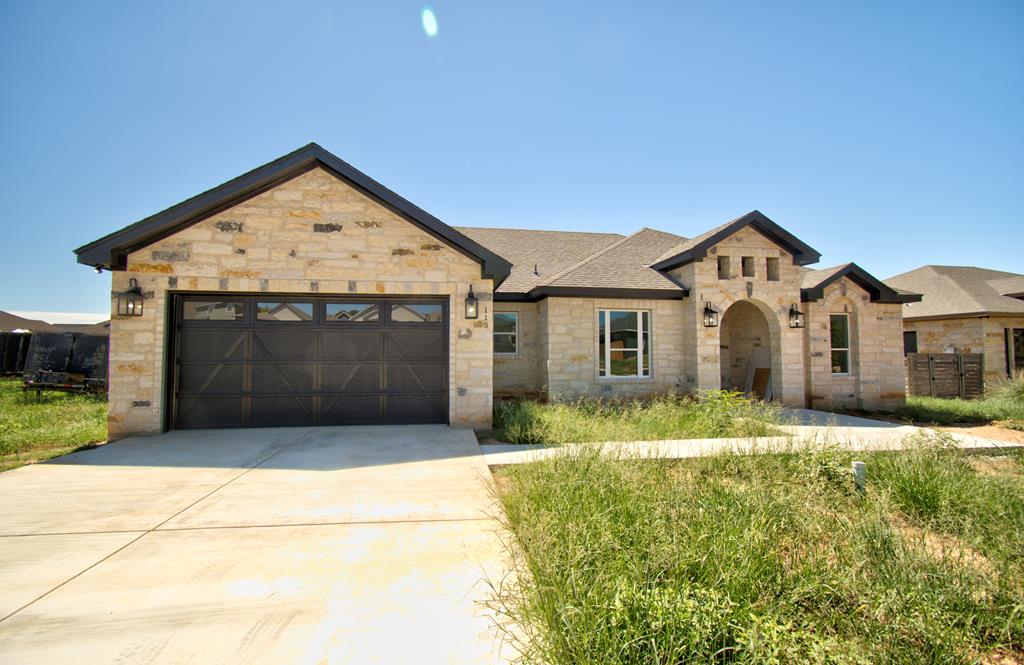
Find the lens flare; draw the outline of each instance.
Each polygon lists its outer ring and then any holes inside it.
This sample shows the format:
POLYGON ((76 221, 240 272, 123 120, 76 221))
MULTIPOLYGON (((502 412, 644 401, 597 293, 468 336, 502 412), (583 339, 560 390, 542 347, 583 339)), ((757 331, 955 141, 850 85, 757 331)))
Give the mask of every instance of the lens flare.
POLYGON ((421 17, 422 26, 425 33, 428 37, 435 37, 438 31, 438 24, 436 16, 431 8, 429 6, 422 8, 421 17))

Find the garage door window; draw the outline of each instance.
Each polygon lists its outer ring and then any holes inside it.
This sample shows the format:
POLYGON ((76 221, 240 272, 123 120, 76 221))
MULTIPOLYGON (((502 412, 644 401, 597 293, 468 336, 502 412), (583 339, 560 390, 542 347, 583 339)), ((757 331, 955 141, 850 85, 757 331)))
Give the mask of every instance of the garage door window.
POLYGON ((259 302, 257 309, 257 321, 269 321, 292 322, 303 321, 308 322, 313 320, 313 304, 297 302, 259 302))
POLYGON ((244 301, 184 301, 183 306, 183 319, 195 321, 241 321, 244 317, 244 301))
POLYGON ((326 321, 331 322, 378 322, 380 317, 378 304, 373 303, 326 303, 326 321))
POLYGON ((440 323, 443 319, 443 308, 441 304, 396 303, 391 305, 390 314, 391 321, 398 323, 440 323))

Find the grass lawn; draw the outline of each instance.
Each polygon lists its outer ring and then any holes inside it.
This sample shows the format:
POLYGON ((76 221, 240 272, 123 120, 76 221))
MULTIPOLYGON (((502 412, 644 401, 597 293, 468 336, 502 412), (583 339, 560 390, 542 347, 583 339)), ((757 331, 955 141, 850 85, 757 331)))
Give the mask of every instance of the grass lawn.
POLYGON ((1013 429, 1024 429, 1024 403, 1019 403, 996 396, 968 400, 913 396, 908 396, 906 406, 895 413, 897 417, 917 423, 936 425, 949 425, 969 423, 998 423, 1013 429))
POLYGON ((65 454, 106 439, 107 402, 104 396, 70 394, 50 392, 43 394, 41 402, 37 402, 34 394, 22 394, 20 378, 2 378, 0 382, 0 471, 65 454))
POLYGON ((776 406, 749 400, 736 393, 714 390, 698 397, 664 396, 643 400, 623 401, 584 400, 573 402, 541 402, 530 400, 513 400, 497 402, 494 411, 494 428, 490 435, 503 442, 522 444, 550 444, 587 442, 766 436, 780 434, 774 426, 780 423, 780 412, 776 406))
POLYGON ((868 485, 863 495, 854 488, 848 469, 854 455, 832 450, 771 455, 726 455, 679 461, 614 460, 586 447, 557 458, 495 471, 507 524, 516 541, 509 544, 515 574, 496 588, 495 606, 518 624, 526 663, 585 663, 1024 663, 1024 455, 982 458, 923 440, 919 448, 899 453, 856 454, 867 463, 868 485))

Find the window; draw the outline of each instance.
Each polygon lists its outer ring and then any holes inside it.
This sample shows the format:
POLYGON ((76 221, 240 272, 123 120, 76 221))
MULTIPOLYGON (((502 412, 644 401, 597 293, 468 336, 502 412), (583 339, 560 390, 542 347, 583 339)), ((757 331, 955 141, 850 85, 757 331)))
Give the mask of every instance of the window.
POLYGON ((599 377, 649 377, 651 373, 650 348, 650 312, 644 311, 614 310, 599 310, 598 324, 599 348, 599 377))
POLYGON ((730 258, 727 256, 717 256, 717 263, 718 279, 730 279, 730 258))
POLYGON ((754 277, 755 275, 754 257, 745 256, 741 258, 741 269, 743 277, 754 277))
POLYGON ((848 314, 830 314, 831 360, 832 374, 850 374, 849 318, 848 314))
POLYGON ((494 353, 497 355, 517 355, 518 312, 494 312, 494 353))
POLYGON ((183 320, 235 321, 242 320, 244 316, 244 302, 240 301, 184 301, 183 306, 183 320))
POLYGON ((443 319, 443 309, 441 304, 404 303, 400 304, 391 304, 390 317, 393 322, 428 323, 440 323, 443 319))
POLYGON ((780 281, 779 268, 779 257, 766 257, 766 273, 768 281, 780 281))
POLYGON ((1019 373, 1024 372, 1024 329, 1013 329, 1007 328, 1005 331, 1005 339, 1006 347, 1005 351, 1006 363, 1007 377, 1012 378, 1019 373))
POLYGON ((313 317, 313 303, 279 302, 259 302, 257 306, 257 320, 262 321, 294 322, 299 321, 311 321, 313 317))
POLYGON ((376 303, 326 303, 326 322, 374 322, 379 321, 380 315, 379 308, 376 303))
POLYGON ((917 331, 904 331, 903 335, 904 355, 918 352, 918 344, 917 331))

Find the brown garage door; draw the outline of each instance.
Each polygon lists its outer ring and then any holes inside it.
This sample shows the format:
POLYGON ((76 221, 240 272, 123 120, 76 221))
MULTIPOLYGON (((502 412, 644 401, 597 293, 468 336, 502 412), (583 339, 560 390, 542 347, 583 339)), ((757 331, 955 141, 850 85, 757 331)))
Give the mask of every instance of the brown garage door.
POLYGON ((400 423, 446 423, 448 414, 447 303, 439 300, 315 298, 288 296, 223 296, 176 295, 174 299, 174 334, 171 352, 173 363, 170 422, 173 428, 197 428, 400 423))

